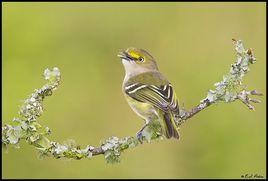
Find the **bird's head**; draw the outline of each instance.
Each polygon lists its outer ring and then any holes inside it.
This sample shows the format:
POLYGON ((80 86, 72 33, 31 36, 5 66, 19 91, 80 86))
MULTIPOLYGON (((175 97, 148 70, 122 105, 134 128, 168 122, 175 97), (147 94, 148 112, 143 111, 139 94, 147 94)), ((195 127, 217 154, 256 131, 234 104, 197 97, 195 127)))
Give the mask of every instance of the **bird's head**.
POLYGON ((130 47, 124 51, 119 52, 118 56, 122 59, 122 62, 125 68, 127 74, 128 73, 135 73, 158 70, 158 68, 156 62, 152 56, 146 51, 142 49, 130 47))

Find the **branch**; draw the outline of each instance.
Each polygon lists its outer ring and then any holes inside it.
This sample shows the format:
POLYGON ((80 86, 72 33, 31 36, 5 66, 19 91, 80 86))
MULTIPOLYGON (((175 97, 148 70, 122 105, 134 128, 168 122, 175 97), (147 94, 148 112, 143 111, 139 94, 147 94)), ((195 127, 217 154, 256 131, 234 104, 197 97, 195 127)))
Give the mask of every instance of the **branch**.
MULTIPOLYGON (((102 142, 100 146, 96 147, 89 145, 82 149, 72 140, 68 140, 62 144, 54 141, 51 141, 46 137, 52 133, 48 127, 42 127, 37 120, 43 114, 43 100, 48 96, 52 95, 54 91, 58 88, 60 80, 60 73, 58 68, 53 68, 53 70, 46 69, 44 72, 44 76, 47 83, 39 89, 36 89, 24 102, 19 111, 19 116, 13 119, 12 125, 7 124, 2 127, 2 146, 6 148, 8 145, 12 145, 19 149, 19 141, 24 140, 38 150, 41 158, 48 156, 56 158, 71 158, 75 159, 90 158, 97 155, 103 154, 108 163, 116 163, 120 161, 120 156, 123 150, 134 147, 141 144, 135 136, 131 136, 120 139, 114 136, 102 142)), ((222 102, 228 103, 237 100, 239 100, 247 106, 251 110, 255 110, 251 103, 259 103, 259 100, 250 98, 251 95, 261 96, 262 94, 257 92, 256 90, 248 91, 242 83, 242 78, 249 70, 249 65, 255 63, 256 60, 251 49, 245 50, 240 39, 237 41, 233 39, 236 53, 236 62, 232 64, 229 72, 223 76, 223 80, 214 84, 215 88, 214 90, 209 90, 206 97, 200 101, 200 103, 189 111, 185 110, 183 106, 180 111, 180 117, 176 118, 176 122, 178 127, 187 120, 209 106, 215 103, 222 102)), ((158 120, 149 122, 151 123, 144 130, 142 134, 144 141, 151 142, 153 139, 157 141, 163 139, 161 127, 158 120)))
POLYGON ((254 57, 252 49, 245 50, 241 40, 232 39, 235 48, 236 54, 236 62, 232 64, 230 69, 228 73, 223 76, 223 80, 214 84, 216 90, 208 90, 207 97, 200 101, 200 103, 189 111, 186 111, 183 107, 180 113, 181 118, 177 120, 178 125, 181 125, 186 120, 190 118, 202 110, 215 103, 222 102, 229 103, 234 101, 239 100, 247 106, 251 110, 255 110, 251 103, 259 103, 262 101, 255 99, 253 99, 248 96, 252 95, 261 96, 263 95, 255 90, 249 91, 246 90, 246 86, 241 83, 245 74, 249 72, 249 65, 256 62, 256 58, 254 57))

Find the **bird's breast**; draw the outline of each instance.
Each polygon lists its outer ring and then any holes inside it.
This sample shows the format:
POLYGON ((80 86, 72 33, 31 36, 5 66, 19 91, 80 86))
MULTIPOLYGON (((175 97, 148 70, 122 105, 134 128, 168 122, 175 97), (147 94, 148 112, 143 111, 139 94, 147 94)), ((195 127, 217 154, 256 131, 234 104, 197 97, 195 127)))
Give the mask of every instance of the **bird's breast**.
POLYGON ((151 105, 151 104, 138 101, 130 97, 126 94, 125 95, 126 99, 129 105, 134 112, 139 116, 148 121, 152 119, 156 119, 158 118, 158 114, 157 111, 154 106, 151 105))

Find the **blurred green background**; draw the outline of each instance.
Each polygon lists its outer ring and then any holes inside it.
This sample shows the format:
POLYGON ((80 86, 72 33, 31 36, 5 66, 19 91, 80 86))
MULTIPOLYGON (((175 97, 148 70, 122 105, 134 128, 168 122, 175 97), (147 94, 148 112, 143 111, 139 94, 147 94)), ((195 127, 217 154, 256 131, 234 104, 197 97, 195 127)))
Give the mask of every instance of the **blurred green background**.
MULTIPOLYGON (((173 83, 182 106, 184 102, 186 108, 191 108, 204 98, 208 89, 213 88, 213 84, 221 79, 235 59, 235 55, 231 38, 242 39, 246 48, 252 47, 258 62, 251 67, 251 72, 243 79, 249 90, 256 89, 265 93, 266 87, 265 69, 266 65, 266 15, 265 3, 117 3, 2 3, 2 10, 2 46, 2 92, 2 124, 10 122, 17 113, 20 103, 35 89, 45 84, 42 75, 45 68, 59 67, 62 75, 62 83, 54 95, 45 100, 45 111, 40 120, 42 124, 51 128, 52 132, 50 138, 62 142, 70 138, 75 140, 79 145, 84 146, 88 144, 99 145, 100 141, 114 135, 120 137, 135 135, 144 122, 132 112, 121 92, 121 85, 124 75, 124 69, 117 55, 119 50, 132 46, 148 50, 157 60, 161 72, 173 83)), ((243 174, 259 174, 266 177, 266 150, 265 146, 266 120, 266 103, 264 95, 261 104, 256 105, 256 111, 250 111, 238 101, 230 104, 217 104, 203 111, 188 121, 181 129, 181 141, 169 140, 144 145, 123 152, 121 164, 107 165, 102 155, 89 160, 57 160, 50 158, 38 160, 36 150, 23 142, 20 149, 9 148, 8 153, 2 153, 2 178, 239 178, 243 174)))

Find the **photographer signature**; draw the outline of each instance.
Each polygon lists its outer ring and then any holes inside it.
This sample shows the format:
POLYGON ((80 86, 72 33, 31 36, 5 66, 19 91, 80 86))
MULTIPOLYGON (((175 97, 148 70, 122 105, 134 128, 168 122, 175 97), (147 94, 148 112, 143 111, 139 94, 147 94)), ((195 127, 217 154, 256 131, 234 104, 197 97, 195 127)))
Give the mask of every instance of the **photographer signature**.
POLYGON ((241 178, 264 178, 264 176, 259 174, 251 174, 253 173, 250 174, 246 173, 248 174, 243 174, 242 173, 241 178))

